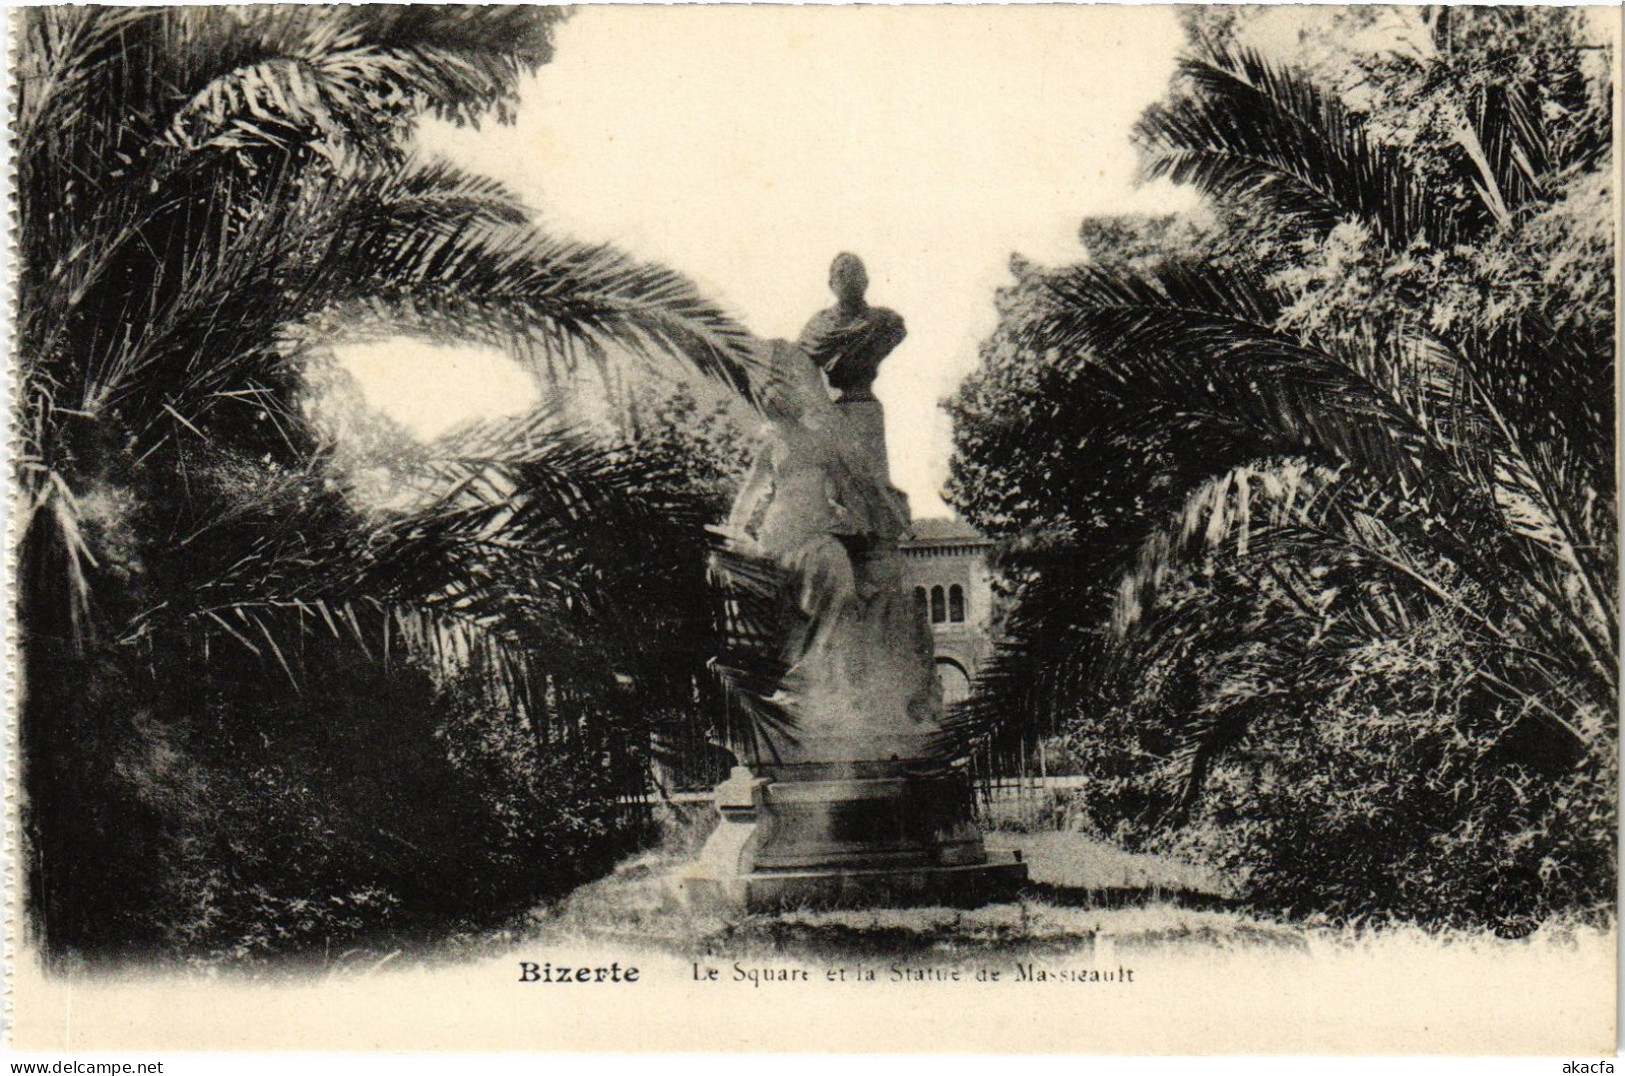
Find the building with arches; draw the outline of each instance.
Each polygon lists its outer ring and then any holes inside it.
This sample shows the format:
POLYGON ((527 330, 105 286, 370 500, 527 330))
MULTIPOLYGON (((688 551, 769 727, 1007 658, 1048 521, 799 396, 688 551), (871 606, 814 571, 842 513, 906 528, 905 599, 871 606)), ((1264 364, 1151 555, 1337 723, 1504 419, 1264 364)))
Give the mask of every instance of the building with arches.
POLYGON ((955 519, 931 518, 913 521, 911 538, 901 543, 905 582, 931 625, 937 672, 945 704, 955 703, 969 694, 970 686, 993 650, 991 573, 988 556, 993 543, 967 524, 955 519))

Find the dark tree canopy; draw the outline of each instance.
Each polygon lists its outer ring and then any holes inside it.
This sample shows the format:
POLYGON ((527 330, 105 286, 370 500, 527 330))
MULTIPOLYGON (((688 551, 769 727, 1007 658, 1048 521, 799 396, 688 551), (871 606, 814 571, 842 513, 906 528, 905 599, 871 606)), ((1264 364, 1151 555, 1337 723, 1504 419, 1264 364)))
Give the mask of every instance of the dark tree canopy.
POLYGON ((19 13, 15 115, 21 524, 19 614, 27 691, 23 725, 32 924, 53 955, 131 950, 232 958, 339 942, 414 916, 445 915, 453 878, 467 885, 483 915, 600 867, 616 845, 607 803, 643 781, 657 739, 699 720, 705 705, 704 529, 716 498, 685 457, 696 440, 587 436, 554 405, 421 446, 364 412, 345 417, 342 448, 310 407, 330 344, 404 334, 498 346, 538 371, 585 362, 702 373, 736 389, 745 383, 743 331, 675 272, 544 233, 502 185, 411 150, 413 125, 428 114, 467 124, 512 119, 524 80, 552 57, 558 7, 272 5, 257 7, 35 7, 19 13), (351 486, 368 452, 389 457, 386 480, 405 492, 386 505, 351 486))
POLYGON ((1173 830, 1253 871, 1260 898, 1343 914, 1402 913, 1436 920, 1502 914, 1481 901, 1456 908, 1414 892, 1378 891, 1332 864, 1286 866, 1310 842, 1366 840, 1376 857, 1360 869, 1402 871, 1401 857, 1525 908, 1587 907, 1612 884, 1599 812, 1613 778, 1618 648, 1613 406, 1615 297, 1610 282, 1607 63, 1572 12, 1448 8, 1386 14, 1414 32, 1370 53, 1349 44, 1366 11, 1309 15, 1297 64, 1247 46, 1251 10, 1195 16, 1191 43, 1169 97, 1146 112, 1137 128, 1146 174, 1196 186, 1207 200, 1195 218, 1093 220, 1080 230, 1089 261, 1056 271, 1020 267, 979 367, 954 399, 953 501, 974 523, 1011 540, 1006 572, 1015 596, 1008 643, 961 720, 971 743, 1058 733, 1123 791, 1099 809, 1142 835, 1173 830), (1413 832, 1337 830, 1352 803, 1374 812, 1422 810, 1429 820, 1413 832), (1442 672, 1440 646, 1473 674, 1431 712, 1420 700, 1442 672), (1527 824, 1489 823, 1508 789, 1541 805, 1527 824), (1428 788, 1454 785, 1454 807, 1405 800, 1419 771, 1428 788), (1358 776, 1334 761, 1358 736, 1372 768, 1358 776), (1255 782, 1279 771, 1296 784, 1266 803, 1255 782), (1580 800, 1557 794, 1563 784, 1590 790, 1580 800))

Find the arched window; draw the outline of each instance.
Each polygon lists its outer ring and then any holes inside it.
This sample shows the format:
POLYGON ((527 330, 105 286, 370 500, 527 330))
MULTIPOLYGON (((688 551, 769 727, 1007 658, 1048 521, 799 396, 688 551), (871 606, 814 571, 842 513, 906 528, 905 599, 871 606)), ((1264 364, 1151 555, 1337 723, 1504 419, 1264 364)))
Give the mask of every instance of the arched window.
POLYGON ((923 618, 929 618, 929 597, 926 588, 922 586, 915 586, 914 591, 915 601, 918 613, 923 618))
POLYGON ((964 592, 960 585, 955 584, 949 588, 948 597, 948 619, 952 622, 962 622, 966 619, 964 592))
POLYGON ((930 619, 933 624, 941 623, 946 620, 946 605, 944 589, 939 585, 931 588, 930 597, 930 619))

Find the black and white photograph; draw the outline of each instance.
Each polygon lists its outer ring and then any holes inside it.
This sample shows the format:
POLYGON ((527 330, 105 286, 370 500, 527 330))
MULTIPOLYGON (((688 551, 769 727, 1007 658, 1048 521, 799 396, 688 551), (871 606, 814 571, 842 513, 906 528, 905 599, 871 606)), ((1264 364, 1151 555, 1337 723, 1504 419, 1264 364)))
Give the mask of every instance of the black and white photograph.
POLYGON ((7 1049, 41 1059, 210 1051, 504 1051, 1615 1056, 1619 817, 1618 6, 23 5, 8 11, 8 456, 7 1049))

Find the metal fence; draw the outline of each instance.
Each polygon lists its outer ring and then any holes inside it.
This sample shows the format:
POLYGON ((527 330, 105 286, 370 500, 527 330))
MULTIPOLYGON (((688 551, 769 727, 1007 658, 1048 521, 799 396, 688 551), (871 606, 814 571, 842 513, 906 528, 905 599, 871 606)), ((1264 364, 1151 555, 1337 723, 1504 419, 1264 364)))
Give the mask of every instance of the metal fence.
MULTIPOLYGON (((990 828, 1050 829, 1065 827, 1075 807, 1075 802, 1087 786, 1088 778, 1081 775, 1005 776, 975 781, 973 804, 978 822, 990 828)), ((640 797, 627 797, 624 801, 627 809, 649 817, 658 807, 667 806, 684 812, 702 810, 713 802, 712 789, 645 793, 640 797)))

